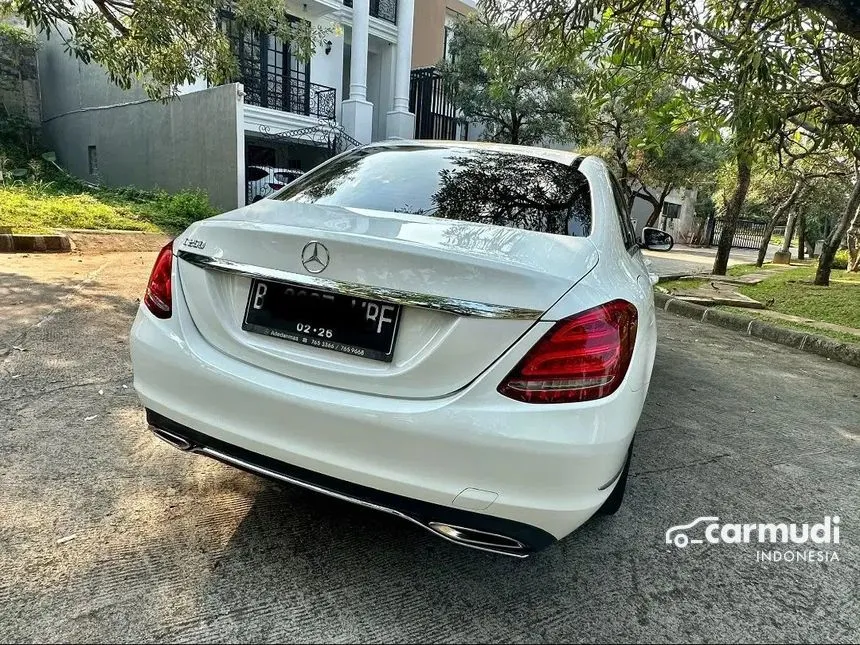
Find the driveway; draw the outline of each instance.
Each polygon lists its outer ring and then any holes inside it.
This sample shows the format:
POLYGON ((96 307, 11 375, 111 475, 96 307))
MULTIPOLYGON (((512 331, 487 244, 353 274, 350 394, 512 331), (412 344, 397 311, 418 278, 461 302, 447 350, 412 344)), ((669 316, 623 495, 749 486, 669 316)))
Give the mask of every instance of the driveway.
POLYGON ((660 343, 653 380, 635 444, 629 493, 618 516, 595 520, 550 549, 522 561, 461 549, 388 516, 264 481, 203 458, 183 454, 150 437, 132 387, 127 334, 155 254, 125 253, 88 256, 0 256, 0 639, 7 641, 441 641, 445 642, 680 641, 857 641, 860 637, 860 486, 860 405, 857 369, 660 313, 660 343), (841 516, 838 562, 757 562, 755 545, 691 545, 682 551, 664 543, 666 529, 709 514, 728 522, 817 522, 827 515, 841 516))

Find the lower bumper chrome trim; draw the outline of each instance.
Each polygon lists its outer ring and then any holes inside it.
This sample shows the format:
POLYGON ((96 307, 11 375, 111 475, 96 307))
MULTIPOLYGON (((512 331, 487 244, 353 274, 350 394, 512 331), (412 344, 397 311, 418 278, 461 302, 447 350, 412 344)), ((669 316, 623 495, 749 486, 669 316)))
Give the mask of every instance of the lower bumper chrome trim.
POLYGON ((183 451, 203 455, 242 470, 373 510, 387 513, 416 525, 452 543, 485 552, 521 558, 556 541, 552 535, 538 528, 515 521, 419 500, 377 490, 303 469, 218 440, 175 422, 147 408, 147 420, 152 431, 158 438, 183 451))
MULTIPOLYGON (((370 509, 387 513, 408 521, 429 531, 435 535, 456 544, 483 551, 521 558, 528 557, 528 552, 523 551, 507 550, 501 547, 495 547, 490 543, 479 542, 473 539, 459 538, 454 535, 449 535, 434 527, 439 525, 434 522, 425 524, 414 518, 397 510, 352 497, 314 485, 250 463, 215 450, 205 448, 192 448, 191 452, 201 454, 238 468, 263 476, 271 478, 344 501, 362 506, 370 509)), ((521 550, 525 548, 519 541, 501 536, 495 536, 516 545, 509 548, 521 550)), ((478 534, 483 532, 457 527, 463 531, 478 534)), ((495 534, 485 534, 490 537, 495 534)))

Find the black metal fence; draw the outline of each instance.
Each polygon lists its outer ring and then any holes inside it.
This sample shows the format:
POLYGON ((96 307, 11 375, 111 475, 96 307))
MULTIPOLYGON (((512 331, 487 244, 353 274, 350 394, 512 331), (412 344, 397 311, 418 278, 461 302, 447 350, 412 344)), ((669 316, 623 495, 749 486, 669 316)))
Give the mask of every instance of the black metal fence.
POLYGON ((433 67, 417 68, 411 72, 410 95, 410 111, 415 114, 415 138, 420 139, 456 140, 458 133, 458 121, 454 104, 448 98, 441 75, 437 69, 433 67))
POLYGON ((273 132, 268 126, 260 126, 257 134, 246 139, 246 203, 252 203, 269 196, 313 167, 335 155, 358 146, 361 143, 346 133, 341 126, 333 121, 290 131, 273 132))
MULTIPOLYGON (((732 247, 736 248, 753 249, 758 249, 763 241, 766 227, 766 222, 753 220, 737 220, 734 235, 732 241, 732 247)), ((718 244, 723 230, 724 222, 722 219, 714 219, 709 224, 709 231, 708 240, 709 246, 714 246, 718 244)))
MULTIPOLYGON (((397 0, 370 0, 370 10, 369 12, 372 17, 378 18, 396 24, 396 16, 397 0)), ((353 7, 353 0, 343 0, 343 4, 349 7, 353 7)))

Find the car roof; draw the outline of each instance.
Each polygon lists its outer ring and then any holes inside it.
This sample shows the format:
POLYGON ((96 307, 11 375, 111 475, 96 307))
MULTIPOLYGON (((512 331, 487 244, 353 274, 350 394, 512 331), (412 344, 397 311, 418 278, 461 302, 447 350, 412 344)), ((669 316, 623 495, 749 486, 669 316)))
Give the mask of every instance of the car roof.
POLYGON ((479 150, 490 150, 507 153, 524 155, 549 160, 568 165, 579 159, 585 158, 582 155, 569 151, 538 147, 486 142, 439 140, 416 140, 387 140, 369 144, 364 148, 384 147, 388 148, 395 147, 422 147, 459 148, 479 150))

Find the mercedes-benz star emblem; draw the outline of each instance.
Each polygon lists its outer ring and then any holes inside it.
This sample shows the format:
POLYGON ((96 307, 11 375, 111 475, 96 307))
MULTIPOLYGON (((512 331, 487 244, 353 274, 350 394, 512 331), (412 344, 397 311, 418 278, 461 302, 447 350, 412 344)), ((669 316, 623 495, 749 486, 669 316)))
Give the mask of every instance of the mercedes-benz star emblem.
POLYGON ((328 250, 323 244, 317 241, 309 241, 303 248, 301 256, 304 268, 309 272, 315 274, 321 273, 328 266, 330 258, 328 250))

